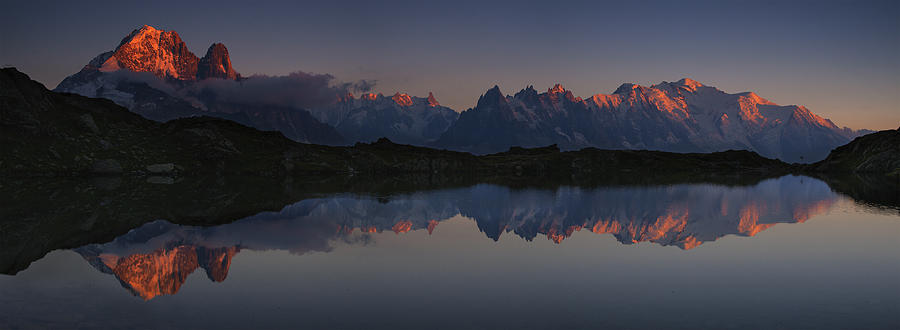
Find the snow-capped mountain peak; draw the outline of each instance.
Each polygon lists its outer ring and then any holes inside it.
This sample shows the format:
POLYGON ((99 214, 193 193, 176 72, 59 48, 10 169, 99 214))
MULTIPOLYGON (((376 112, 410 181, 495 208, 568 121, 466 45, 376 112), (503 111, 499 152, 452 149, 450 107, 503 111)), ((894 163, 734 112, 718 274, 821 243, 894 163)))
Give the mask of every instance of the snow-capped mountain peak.
POLYGON ((639 89, 641 86, 636 84, 630 83, 623 83, 612 93, 615 94, 625 94, 632 93, 635 89, 639 89))
POLYGON ((705 85, 697 81, 693 80, 689 78, 683 78, 674 83, 683 86, 695 91, 699 88, 705 86, 705 85))

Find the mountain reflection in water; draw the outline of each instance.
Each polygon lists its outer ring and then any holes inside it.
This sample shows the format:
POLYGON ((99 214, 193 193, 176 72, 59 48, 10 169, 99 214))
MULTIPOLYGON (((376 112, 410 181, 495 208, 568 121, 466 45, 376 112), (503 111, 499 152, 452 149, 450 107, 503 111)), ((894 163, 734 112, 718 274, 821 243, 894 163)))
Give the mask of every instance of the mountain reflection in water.
POLYGON ((75 250, 96 269, 113 275, 134 294, 148 300, 160 295, 174 295, 192 272, 202 267, 211 281, 225 281, 233 257, 242 250, 285 250, 298 255, 313 251, 331 251, 334 242, 365 243, 377 238, 370 234, 390 231, 400 234, 413 230, 427 230, 428 234, 439 233, 441 222, 459 215, 473 220, 484 235, 496 241, 505 233, 511 233, 528 241, 542 236, 558 244, 578 231, 588 231, 598 234, 610 234, 623 244, 646 242, 688 250, 727 235, 752 236, 779 223, 803 222, 829 209, 839 198, 824 182, 806 177, 786 176, 763 181, 753 186, 729 186, 706 184, 682 184, 661 186, 578 188, 562 187, 555 190, 515 189, 492 185, 478 185, 465 188, 419 192, 379 198, 346 194, 322 198, 306 199, 288 206, 277 212, 265 212, 224 225, 205 227, 175 225, 163 220, 148 223, 108 243, 86 245, 75 250))

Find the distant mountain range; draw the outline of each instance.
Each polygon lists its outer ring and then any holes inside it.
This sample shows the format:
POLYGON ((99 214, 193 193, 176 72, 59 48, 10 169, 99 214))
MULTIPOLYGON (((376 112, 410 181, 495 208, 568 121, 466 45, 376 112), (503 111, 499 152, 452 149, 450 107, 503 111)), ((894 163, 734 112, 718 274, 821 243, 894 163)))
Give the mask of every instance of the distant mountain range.
POLYGON ((831 149, 844 144, 860 133, 847 128, 841 128, 801 106, 779 106, 751 92, 730 94, 689 79, 683 79, 673 83, 665 82, 648 87, 624 83, 612 95, 598 94, 586 99, 578 98, 558 84, 542 94, 530 86, 511 96, 503 94, 496 85, 478 99, 477 106, 462 113, 459 118, 437 142, 436 146, 479 153, 492 153, 505 150, 514 145, 530 147, 554 144, 569 150, 590 147, 606 149, 642 149, 681 152, 709 152, 733 149, 754 151, 766 157, 798 162, 821 160, 831 149))
POLYGON ((361 142, 370 142, 386 137, 397 143, 417 145, 427 145, 434 141, 456 121, 459 114, 450 108, 441 106, 431 92, 427 98, 414 97, 403 93, 397 93, 388 98, 381 94, 367 93, 355 98, 351 93, 341 98, 332 105, 311 110, 314 116, 323 122, 335 127, 348 141, 361 142))
POLYGON ((277 130, 296 141, 316 144, 339 145, 374 141, 384 136, 396 142, 483 154, 505 151, 514 146, 533 147, 556 144, 566 151, 590 147, 606 149, 641 149, 680 152, 712 152, 733 149, 754 151, 766 157, 792 162, 814 162, 822 159, 834 148, 870 131, 842 128, 798 105, 779 106, 751 92, 731 94, 689 79, 662 83, 648 87, 625 83, 610 95, 599 94, 583 99, 557 85, 542 94, 530 86, 511 96, 503 94, 496 85, 480 97, 476 106, 461 113, 440 105, 432 94, 426 98, 397 93, 390 97, 366 93, 357 98, 350 94, 325 95, 327 102, 303 107, 256 102, 252 99, 233 100, 209 93, 208 82, 235 81, 238 89, 259 77, 243 77, 232 68, 227 49, 221 42, 213 44, 202 59, 191 53, 175 31, 163 31, 145 25, 125 37, 114 50, 98 55, 79 72, 63 80, 54 90, 109 99, 147 118, 159 121, 201 115, 221 117, 263 130, 277 130))

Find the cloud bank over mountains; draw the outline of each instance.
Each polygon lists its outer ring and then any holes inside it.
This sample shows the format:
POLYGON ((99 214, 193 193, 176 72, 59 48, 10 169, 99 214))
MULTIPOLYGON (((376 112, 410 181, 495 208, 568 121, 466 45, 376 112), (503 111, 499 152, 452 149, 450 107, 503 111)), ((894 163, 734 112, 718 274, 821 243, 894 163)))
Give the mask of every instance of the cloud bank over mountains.
POLYGON ((337 81, 331 74, 320 74, 298 71, 282 76, 254 75, 240 80, 210 79, 199 81, 188 86, 186 96, 196 96, 202 99, 210 99, 220 102, 246 104, 268 105, 304 109, 326 106, 335 102, 337 95, 342 95, 353 92, 369 92, 375 85, 375 80, 361 80, 353 82, 347 82, 337 81))

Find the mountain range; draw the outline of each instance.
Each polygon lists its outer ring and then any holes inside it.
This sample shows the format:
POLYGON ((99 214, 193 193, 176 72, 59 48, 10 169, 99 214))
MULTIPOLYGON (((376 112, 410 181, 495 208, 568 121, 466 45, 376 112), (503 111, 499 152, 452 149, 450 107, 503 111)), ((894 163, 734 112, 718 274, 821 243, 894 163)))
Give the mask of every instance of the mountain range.
POLYGON ((860 133, 847 128, 840 128, 830 121, 814 114, 803 106, 779 106, 751 92, 730 94, 690 79, 683 79, 676 82, 664 82, 648 87, 624 83, 612 94, 596 94, 584 100, 558 84, 541 94, 530 86, 511 96, 504 95, 496 85, 480 97, 475 108, 463 112, 460 117, 437 142, 436 146, 479 153, 492 153, 505 150, 514 145, 529 147, 556 144, 565 150, 593 147, 608 149, 642 149, 681 152, 709 152, 733 149, 754 151, 766 157, 792 162, 814 161, 824 158, 831 149, 844 144, 860 133))
MULTIPOLYGON (((780 106, 752 92, 732 94, 687 78, 648 86, 624 84, 611 94, 598 94, 585 98, 577 97, 559 84, 540 94, 532 85, 512 95, 504 95, 496 85, 479 98, 476 106, 460 113, 439 104, 434 96, 416 97, 399 92, 390 97, 367 92, 356 98, 345 88, 334 88, 317 91, 320 101, 300 106, 293 104, 274 104, 265 99, 223 97, 236 90, 249 89, 254 82, 266 79, 262 76, 243 77, 233 69, 225 44, 213 43, 201 59, 191 53, 175 31, 164 31, 145 25, 126 36, 114 50, 98 55, 78 72, 62 81, 54 90, 109 99, 147 118, 159 121, 202 115, 221 117, 263 130, 276 130, 298 142, 331 145, 345 145, 357 142, 372 142, 383 136, 400 143, 484 154, 505 151, 514 146, 535 147, 555 144, 565 151, 590 147, 608 149, 640 149, 679 152, 713 152, 733 149, 754 151, 766 157, 792 162, 814 162, 825 158, 829 151, 868 131, 843 128, 799 105, 780 106), (235 87, 217 94, 213 87, 227 82, 235 87)), ((310 91, 294 90, 288 93, 302 94, 310 91)))
POLYGON ((0 155, 0 174, 19 175, 173 174, 178 175, 233 174, 266 177, 341 175, 353 176, 395 174, 460 175, 498 179, 502 177, 517 180, 526 177, 548 180, 607 180, 617 172, 652 174, 664 167, 667 174, 683 173, 692 176, 750 173, 765 175, 785 174, 793 169, 791 165, 747 151, 732 151, 698 154, 690 154, 637 150, 606 150, 588 148, 572 152, 562 152, 555 146, 527 149, 515 147, 504 153, 478 156, 468 153, 397 144, 383 138, 371 143, 358 143, 353 146, 339 147, 300 143, 290 140, 281 132, 258 130, 230 120, 201 116, 176 119, 161 123, 144 118, 106 99, 50 91, 14 68, 0 69, 0 140, 5 149, 0 155))

